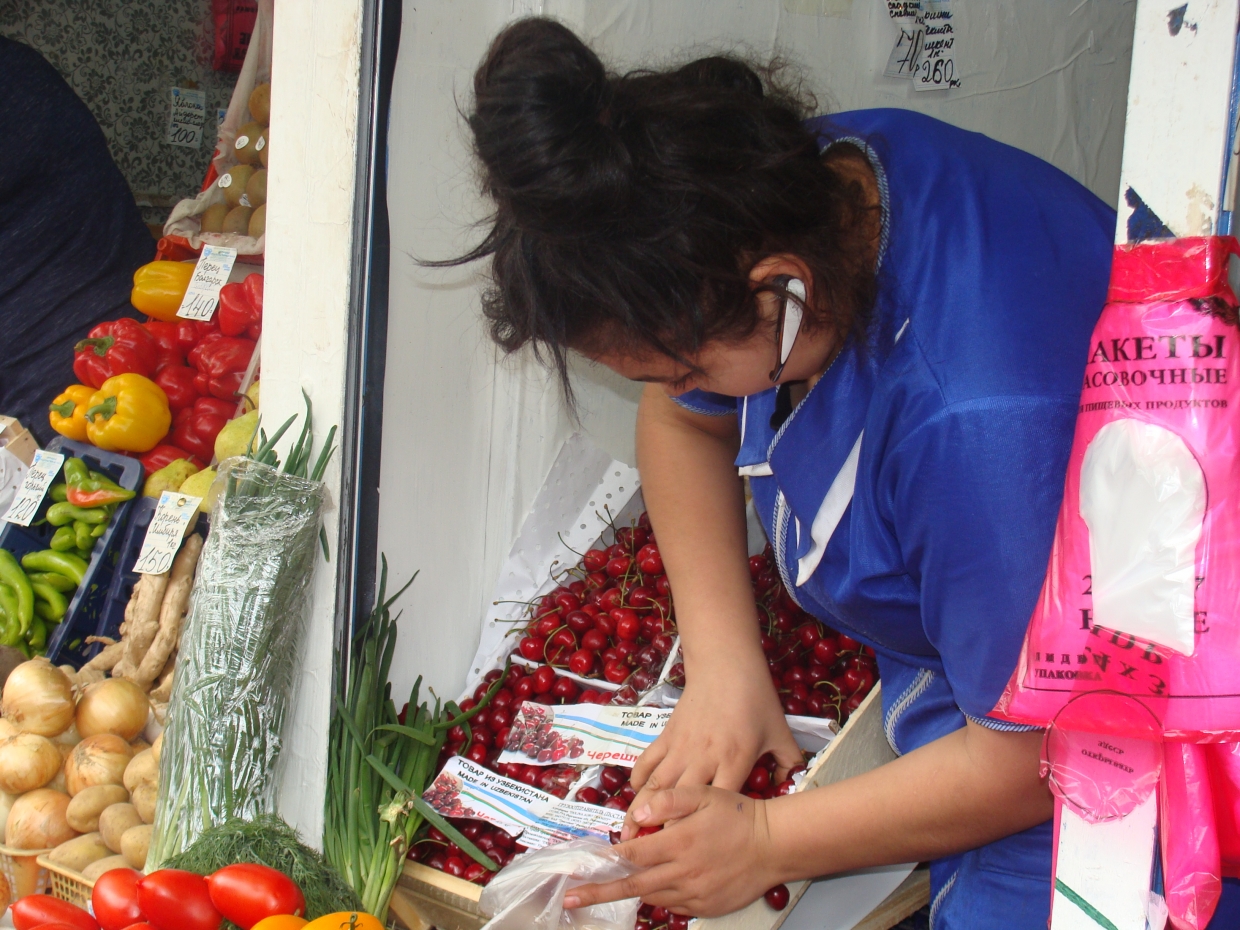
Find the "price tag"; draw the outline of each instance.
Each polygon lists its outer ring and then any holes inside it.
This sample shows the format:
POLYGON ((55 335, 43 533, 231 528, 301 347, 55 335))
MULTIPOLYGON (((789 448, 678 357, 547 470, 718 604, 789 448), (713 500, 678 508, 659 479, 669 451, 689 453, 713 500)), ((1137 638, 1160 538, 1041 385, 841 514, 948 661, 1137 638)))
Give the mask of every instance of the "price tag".
POLYGON ((28 528, 54 479, 61 469, 65 456, 59 453, 39 449, 35 454, 33 461, 26 473, 22 484, 2 520, 28 528))
POLYGON ((163 491, 145 536, 141 550, 132 570, 144 574, 162 574, 169 571, 191 518, 196 514, 202 498, 184 495, 169 491, 163 491))
POLYGON ((912 78, 914 90, 919 91, 946 89, 960 87, 961 83, 954 61, 954 27, 952 19, 951 0, 923 0, 923 37, 912 78))
POLYGON ((171 90, 171 112, 167 140, 168 144, 197 149, 201 146, 206 115, 206 96, 203 90, 174 87, 171 90))
POLYGON ((208 244, 204 246, 189 285, 177 313, 178 317, 192 320, 209 321, 213 315, 218 302, 220 290, 227 282, 237 256, 236 249, 208 244))

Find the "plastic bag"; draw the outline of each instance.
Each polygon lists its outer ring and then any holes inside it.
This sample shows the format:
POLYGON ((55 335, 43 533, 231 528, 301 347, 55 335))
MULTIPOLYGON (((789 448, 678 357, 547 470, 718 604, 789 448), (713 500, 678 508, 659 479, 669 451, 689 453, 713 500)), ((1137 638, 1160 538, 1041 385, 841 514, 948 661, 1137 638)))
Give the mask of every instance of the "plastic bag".
POLYGON ((241 70, 254 29, 258 6, 251 0, 212 0, 212 17, 215 28, 215 38, 212 68, 219 71, 237 72, 241 70))
MULTIPOLYGON (((1235 238, 1215 237, 1121 246, 1115 251, 1110 298, 1093 332, 1062 504, 1047 573, 1017 667, 994 713, 1013 721, 1045 727, 1070 700, 1083 693, 1109 691, 1138 699, 1156 716, 1164 736, 1177 740, 1240 741, 1240 432, 1235 423, 1240 390, 1237 300, 1227 280, 1229 264, 1240 251, 1235 238)), ((1125 735, 1116 722, 1102 717, 1082 723, 1097 732, 1125 735)))
POLYGON ((221 464, 214 488, 220 492, 211 512, 211 529, 202 553, 180 644, 161 761, 160 793, 148 864, 157 864, 187 847, 204 829, 234 817, 252 820, 255 815, 274 812, 284 723, 288 711, 309 604, 312 575, 319 556, 318 536, 325 494, 323 483, 294 477, 252 460, 232 457, 221 464))
POLYGON ((640 901, 636 898, 570 910, 562 909, 566 890, 582 884, 608 882, 629 876, 638 870, 603 841, 588 838, 571 841, 522 854, 496 875, 483 891, 479 903, 482 912, 492 917, 482 930, 633 930, 640 901))

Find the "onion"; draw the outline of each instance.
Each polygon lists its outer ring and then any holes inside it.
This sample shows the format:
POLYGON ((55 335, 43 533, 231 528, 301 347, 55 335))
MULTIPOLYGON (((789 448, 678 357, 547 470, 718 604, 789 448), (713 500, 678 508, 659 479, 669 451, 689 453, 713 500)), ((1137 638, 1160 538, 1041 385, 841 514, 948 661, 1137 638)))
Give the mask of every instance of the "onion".
POLYGON ((0 717, 0 739, 4 739, 16 735, 22 731, 12 723, 6 719, 0 717))
POLYGON ((56 736, 64 732, 74 720, 74 703, 71 683, 62 672, 44 658, 36 658, 20 665, 14 669, 5 683, 0 701, 0 713, 20 730, 48 737, 56 736))
POLYGON ((70 800, 69 796, 61 792, 43 788, 26 793, 15 801, 9 813, 6 823, 5 837, 6 845, 20 849, 49 849, 75 837, 77 833, 67 824, 66 811, 70 800))
POLYGON ((65 731, 51 739, 61 750, 63 755, 67 755, 70 750, 83 738, 78 731, 75 723, 72 723, 65 731))
POLYGON ((87 687, 77 705, 76 723, 79 733, 85 738, 104 733, 110 733, 121 737, 127 742, 136 738, 143 730, 150 712, 150 703, 145 693, 135 683, 123 678, 110 678, 87 687))
POLYGON ((0 741, 0 790, 14 794, 21 794, 47 785, 62 767, 61 753, 54 744, 46 738, 32 733, 22 733, 16 736, 0 741))
POLYGON ((9 812, 17 799, 16 795, 0 792, 0 844, 5 844, 5 838, 4 831, 9 812))
POLYGON ((113 784, 122 785, 125 770, 132 757, 132 750, 125 740, 115 734, 99 734, 84 739, 74 747, 64 765, 69 795, 75 795, 85 788, 103 784, 113 784))

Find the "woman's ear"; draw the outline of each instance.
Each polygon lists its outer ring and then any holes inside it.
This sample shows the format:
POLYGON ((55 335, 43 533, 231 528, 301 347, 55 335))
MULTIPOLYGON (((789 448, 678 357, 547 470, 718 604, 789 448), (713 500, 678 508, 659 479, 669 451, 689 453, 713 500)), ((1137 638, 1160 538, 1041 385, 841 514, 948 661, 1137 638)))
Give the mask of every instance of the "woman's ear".
POLYGON ((804 289, 803 301, 808 304, 812 301, 812 277, 809 267, 798 256, 785 254, 776 254, 765 257, 754 265, 749 272, 749 280, 752 287, 775 284, 777 278, 785 277, 802 281, 804 289))

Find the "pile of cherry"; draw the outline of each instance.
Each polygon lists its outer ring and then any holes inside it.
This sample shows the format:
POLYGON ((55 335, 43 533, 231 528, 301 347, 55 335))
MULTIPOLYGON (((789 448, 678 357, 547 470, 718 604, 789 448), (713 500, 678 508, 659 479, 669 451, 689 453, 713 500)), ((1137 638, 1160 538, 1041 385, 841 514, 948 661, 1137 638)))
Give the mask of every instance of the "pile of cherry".
POLYGON ((638 693, 653 687, 674 643, 675 627, 669 582, 645 512, 635 525, 614 530, 615 543, 608 548, 588 550, 574 567, 565 572, 560 585, 531 605, 531 615, 516 649, 523 659, 565 669, 580 677, 602 679, 614 684, 628 684, 638 693))
POLYGON ((877 678, 877 667, 873 651, 847 635, 834 631, 801 609, 787 593, 768 547, 767 552, 750 558, 749 566, 758 608, 762 647, 786 715, 828 718, 843 723, 870 692, 877 678))
MULTIPOLYGON (((444 834, 432 826, 423 838, 416 842, 409 856, 427 866, 474 883, 484 885, 488 883, 494 874, 473 860, 444 834)), ((526 849, 504 830, 481 821, 452 819, 448 820, 501 868, 526 849)))

